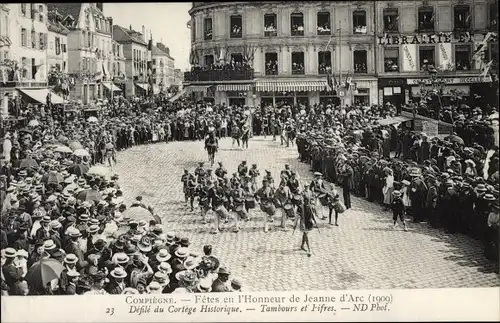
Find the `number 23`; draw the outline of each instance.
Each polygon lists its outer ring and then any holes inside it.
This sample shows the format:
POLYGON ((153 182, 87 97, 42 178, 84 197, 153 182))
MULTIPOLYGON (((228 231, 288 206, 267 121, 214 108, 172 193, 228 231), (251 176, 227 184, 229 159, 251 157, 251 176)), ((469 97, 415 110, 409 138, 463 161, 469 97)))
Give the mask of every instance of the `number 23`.
POLYGON ((111 317, 114 313, 114 308, 107 308, 106 310, 106 314, 109 314, 111 317))

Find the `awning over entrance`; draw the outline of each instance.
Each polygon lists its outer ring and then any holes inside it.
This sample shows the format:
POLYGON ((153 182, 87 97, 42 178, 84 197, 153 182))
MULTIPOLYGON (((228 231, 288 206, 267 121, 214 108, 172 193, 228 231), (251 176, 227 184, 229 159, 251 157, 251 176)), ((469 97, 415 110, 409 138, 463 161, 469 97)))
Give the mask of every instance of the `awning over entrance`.
POLYGON ((136 86, 144 90, 144 91, 148 91, 149 85, 146 83, 135 83, 136 86))
POLYGON ((220 84, 222 85, 217 85, 216 91, 249 91, 251 88, 251 84, 220 84))
POLYGON ((173 102, 180 98, 183 95, 187 92, 186 88, 183 88, 182 90, 173 96, 174 97, 169 98, 169 102, 173 102))
POLYGON ((122 91, 119 87, 112 83, 102 83, 104 87, 106 87, 108 90, 116 92, 116 91, 120 91, 120 92, 122 91))
POLYGON ((46 104, 46 98, 48 93, 51 93, 51 100, 52 104, 64 104, 64 99, 56 94, 52 92, 48 89, 27 89, 19 88, 18 90, 32 99, 41 104, 46 104))
POLYGON ((402 123, 413 119, 411 117, 401 116, 395 116, 397 117, 388 118, 380 120, 377 122, 381 125, 389 125, 398 123, 402 123))
POLYGON ((306 91, 323 91, 328 86, 326 81, 284 81, 280 82, 276 81, 258 81, 256 85, 257 91, 262 92, 262 91, 269 92, 283 92, 306 91))
POLYGON ((206 92, 211 85, 192 85, 185 88, 186 89, 188 93, 195 92, 206 92))

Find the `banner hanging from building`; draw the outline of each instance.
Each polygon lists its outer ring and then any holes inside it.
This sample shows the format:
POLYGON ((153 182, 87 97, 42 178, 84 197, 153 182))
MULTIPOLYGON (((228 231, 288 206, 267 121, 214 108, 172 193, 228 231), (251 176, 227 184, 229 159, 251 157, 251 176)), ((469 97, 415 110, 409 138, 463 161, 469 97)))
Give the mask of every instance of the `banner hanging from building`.
POLYGON ((405 72, 410 72, 417 71, 416 57, 417 49, 417 45, 411 44, 407 44, 402 47, 402 54, 403 58, 402 71, 405 72))
POLYGON ((454 46, 450 43, 440 43, 438 46, 438 65, 440 70, 452 70, 453 66, 452 57, 452 46, 454 46))

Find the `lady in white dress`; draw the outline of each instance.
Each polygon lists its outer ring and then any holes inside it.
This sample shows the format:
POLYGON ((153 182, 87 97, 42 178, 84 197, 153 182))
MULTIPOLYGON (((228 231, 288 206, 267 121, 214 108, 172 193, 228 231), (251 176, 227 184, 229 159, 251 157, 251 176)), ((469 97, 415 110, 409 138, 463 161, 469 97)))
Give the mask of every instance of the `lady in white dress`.
POLYGON ((382 189, 382 192, 384 197, 384 201, 385 209, 388 210, 392 201, 392 193, 394 189, 394 178, 392 169, 391 169, 387 167, 384 170, 385 175, 386 175, 385 179, 385 183, 382 189))

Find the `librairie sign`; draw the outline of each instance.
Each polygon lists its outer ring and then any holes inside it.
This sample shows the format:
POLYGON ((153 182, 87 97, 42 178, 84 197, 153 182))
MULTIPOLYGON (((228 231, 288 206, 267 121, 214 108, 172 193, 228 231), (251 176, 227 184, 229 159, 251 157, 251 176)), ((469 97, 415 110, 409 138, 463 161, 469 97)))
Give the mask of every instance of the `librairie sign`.
MULTIPOLYGON (((457 42, 462 43, 471 43, 479 40, 476 40, 474 34, 468 32, 464 33, 450 33, 428 34, 402 35, 387 35, 377 36, 378 40, 378 44, 383 46, 388 45, 428 44, 447 43, 457 42)), ((487 40, 490 41, 496 41, 498 36, 493 36, 487 40)), ((483 33, 483 39, 486 38, 487 33, 483 33)))
MULTIPOLYGON (((440 80, 447 84, 467 84, 484 83, 488 83, 492 81, 491 76, 481 77, 483 76, 473 76, 471 77, 463 77, 445 78, 441 78, 440 80)), ((419 79, 407 79, 407 84, 410 85, 419 85, 421 81, 427 84, 432 84, 432 80, 428 78, 423 78, 419 79)))

